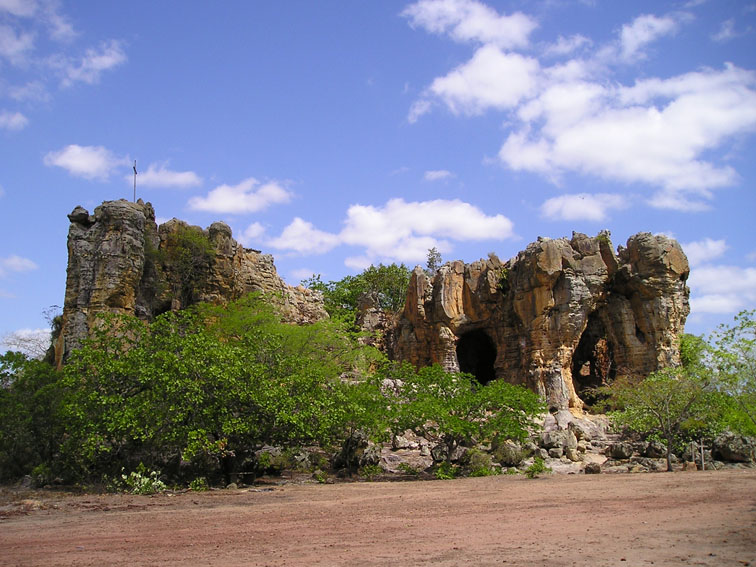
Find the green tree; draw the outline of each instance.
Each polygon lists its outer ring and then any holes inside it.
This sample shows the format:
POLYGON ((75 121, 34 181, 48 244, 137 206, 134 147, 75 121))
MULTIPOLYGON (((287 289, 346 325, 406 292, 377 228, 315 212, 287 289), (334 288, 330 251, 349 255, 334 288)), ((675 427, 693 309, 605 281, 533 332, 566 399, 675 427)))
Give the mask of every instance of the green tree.
POLYGON ((131 317, 109 315, 83 348, 73 354, 65 372, 69 395, 65 404, 71 432, 66 452, 78 475, 111 474, 123 467, 133 471, 140 462, 152 469, 160 469, 176 477, 223 476, 227 482, 232 474, 243 470, 245 460, 264 444, 294 445, 317 442, 326 445, 343 437, 350 417, 350 389, 340 376, 370 362, 369 348, 360 347, 342 333, 338 325, 327 321, 311 326, 283 325, 262 298, 250 296, 227 306, 208 306, 160 316, 149 326, 131 317))
POLYGON ((512 385, 502 380, 494 380, 483 386, 472 375, 461 373, 451 373, 436 365, 416 370, 408 363, 387 365, 382 374, 395 387, 387 389, 391 411, 387 413, 392 431, 397 434, 409 429, 421 436, 428 438, 439 436, 444 446, 444 454, 449 460, 459 446, 470 445, 492 439, 494 435, 509 439, 524 440, 530 431, 537 429, 536 417, 546 410, 542 400, 533 392, 523 387, 512 385))
POLYGON ((442 257, 438 249, 434 246, 428 250, 427 257, 425 273, 432 278, 441 266, 443 262, 442 257))
POLYGON ((732 404, 727 416, 728 426, 733 429, 745 434, 756 435, 756 310, 739 312, 731 326, 721 325, 712 337, 709 358, 709 364, 717 379, 720 390, 728 395, 732 404))
POLYGON ((0 356, 0 480, 7 481, 30 473, 41 468, 52 474, 51 467, 55 460, 63 433, 63 426, 59 417, 62 392, 59 382, 59 375, 50 364, 40 360, 30 359, 18 352, 9 351, 0 356))
POLYGON ((622 378, 608 386, 601 388, 600 392, 608 397, 605 403, 612 410, 610 414, 615 423, 638 433, 658 438, 666 444, 667 471, 673 471, 671 458, 674 447, 687 439, 695 438, 705 433, 710 434, 721 429, 722 397, 713 387, 710 377, 702 365, 692 364, 687 366, 671 367, 653 373, 639 383, 622 378))
POLYGON ((302 281, 303 286, 319 291, 323 294, 325 307, 332 319, 342 322, 349 328, 354 330, 356 317, 360 299, 367 294, 373 294, 376 298, 380 307, 387 311, 396 312, 402 309, 405 301, 410 278, 410 270, 403 264, 394 264, 386 265, 380 264, 376 266, 371 266, 358 275, 345 277, 337 281, 323 282, 318 274, 302 281))
POLYGON ((198 292, 203 288, 207 281, 207 277, 215 255, 215 248, 206 233, 197 227, 179 225, 176 230, 169 233, 159 252, 155 253, 148 248, 148 255, 157 254, 159 260, 163 266, 170 267, 173 275, 172 288, 173 295, 180 301, 182 307, 186 307, 196 302, 198 292))

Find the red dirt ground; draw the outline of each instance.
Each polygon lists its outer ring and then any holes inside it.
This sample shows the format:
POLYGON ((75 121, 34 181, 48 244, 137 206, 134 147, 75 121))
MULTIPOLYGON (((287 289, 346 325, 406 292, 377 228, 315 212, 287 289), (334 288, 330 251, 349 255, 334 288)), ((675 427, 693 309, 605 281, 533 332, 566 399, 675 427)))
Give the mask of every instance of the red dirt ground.
POLYGON ((358 483, 329 485, 310 484, 152 496, 110 495, 71 496, 39 493, 17 497, 33 499, 0 507, 0 566, 80 566, 185 565, 250 566, 423 565, 633 566, 657 565, 756 566, 756 469, 706 472, 606 475, 550 475, 536 480, 505 476, 447 481, 358 483))

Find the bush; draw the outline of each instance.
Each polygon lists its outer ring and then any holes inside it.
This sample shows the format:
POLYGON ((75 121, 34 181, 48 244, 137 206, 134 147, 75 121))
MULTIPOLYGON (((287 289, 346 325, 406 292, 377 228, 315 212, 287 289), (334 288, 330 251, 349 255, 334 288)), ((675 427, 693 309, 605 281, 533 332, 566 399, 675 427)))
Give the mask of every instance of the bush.
POLYGON ((553 470, 549 467, 545 466, 544 460, 540 457, 535 457, 534 461, 529 467, 525 469, 525 473, 528 478, 531 479, 537 478, 539 474, 551 472, 553 470))
POLYGON ((500 474, 498 469, 493 466, 492 459, 489 454, 477 449, 473 449, 467 452, 469 476, 474 477, 492 476, 500 474))
POLYGON ((435 475, 438 480, 450 480, 456 478, 457 474, 457 468, 448 461, 443 461, 445 462, 440 463, 435 471, 435 475))
POLYGON ((141 462, 138 468, 127 475, 122 473, 121 478, 126 489, 133 494, 148 495, 163 491, 167 489, 166 483, 160 480, 160 471, 149 471, 141 462))

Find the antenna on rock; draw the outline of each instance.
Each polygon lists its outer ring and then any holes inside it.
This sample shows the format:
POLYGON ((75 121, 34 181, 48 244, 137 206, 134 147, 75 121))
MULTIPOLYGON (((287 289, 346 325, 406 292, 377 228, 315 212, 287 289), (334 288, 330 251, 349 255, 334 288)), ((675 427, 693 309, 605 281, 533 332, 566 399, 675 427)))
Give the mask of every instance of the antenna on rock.
POLYGON ((136 160, 134 160, 133 170, 134 174, 134 197, 133 199, 135 203, 136 201, 136 179, 137 175, 136 160))

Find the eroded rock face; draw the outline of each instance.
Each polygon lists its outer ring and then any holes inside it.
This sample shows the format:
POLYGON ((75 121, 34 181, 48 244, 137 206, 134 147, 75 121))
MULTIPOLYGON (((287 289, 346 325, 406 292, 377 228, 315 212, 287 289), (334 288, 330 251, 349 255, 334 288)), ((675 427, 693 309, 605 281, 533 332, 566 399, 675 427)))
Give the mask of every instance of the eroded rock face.
POLYGON ((445 264, 431 280, 419 267, 412 274, 405 309, 395 329, 391 356, 421 366, 438 363, 450 370, 472 372, 483 382, 496 378, 527 386, 544 396, 551 409, 569 409, 579 414, 591 389, 621 376, 638 377, 679 361, 678 341, 689 311, 687 280, 689 265, 679 243, 666 237, 642 233, 632 236, 616 255, 606 232, 592 238, 575 232, 571 239, 540 239, 505 264, 494 256, 468 265, 458 261, 445 264))
POLYGON ((271 256, 242 247, 233 239, 230 227, 218 221, 205 230, 174 219, 158 227, 155 221, 155 213, 150 203, 120 200, 106 202, 96 208, 93 215, 81 207, 76 207, 69 216, 68 263, 62 330, 56 346, 56 360, 58 364, 87 337, 97 315, 103 312, 132 314, 146 320, 170 309, 179 309, 200 301, 221 302, 236 299, 250 292, 263 292, 279 303, 284 320, 299 324, 310 323, 327 317, 320 294, 301 287, 290 287, 278 276, 271 256), (179 266, 170 248, 178 241, 175 237, 180 231, 194 231, 210 241, 213 253, 206 265, 193 266, 191 270, 179 266), (191 294, 181 293, 181 281, 186 272, 191 274, 196 287, 191 294))

